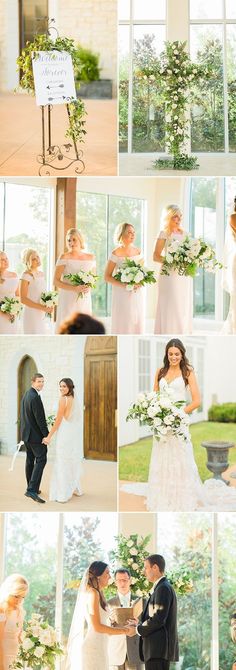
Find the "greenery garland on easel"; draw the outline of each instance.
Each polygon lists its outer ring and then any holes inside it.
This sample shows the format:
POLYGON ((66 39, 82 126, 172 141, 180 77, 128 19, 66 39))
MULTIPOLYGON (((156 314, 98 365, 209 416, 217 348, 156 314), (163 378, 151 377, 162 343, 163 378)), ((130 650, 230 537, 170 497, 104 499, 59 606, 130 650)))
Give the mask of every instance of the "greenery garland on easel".
POLYGON ((196 88, 196 84, 207 76, 204 67, 192 62, 189 55, 186 50, 186 42, 175 41, 173 42, 166 42, 165 49, 153 63, 153 71, 148 62, 148 72, 143 68, 141 73, 138 73, 139 77, 155 79, 165 111, 165 127, 166 147, 170 158, 159 158, 154 163, 154 167, 161 169, 183 169, 190 170, 199 167, 196 156, 188 155, 185 150, 186 142, 189 137, 189 121, 187 117, 190 102, 197 99, 196 88))
MULTIPOLYGON (((78 73, 83 67, 80 61, 79 53, 76 47, 73 39, 65 38, 57 36, 54 41, 48 33, 36 35, 33 42, 28 42, 17 59, 17 70, 21 72, 20 89, 24 89, 30 94, 35 95, 35 89, 33 73, 32 58, 36 51, 65 51, 71 55, 73 66, 78 73)), ((85 127, 85 118, 86 113, 83 101, 78 99, 68 103, 68 109, 69 127, 65 134, 75 142, 83 143, 86 132, 85 127)))

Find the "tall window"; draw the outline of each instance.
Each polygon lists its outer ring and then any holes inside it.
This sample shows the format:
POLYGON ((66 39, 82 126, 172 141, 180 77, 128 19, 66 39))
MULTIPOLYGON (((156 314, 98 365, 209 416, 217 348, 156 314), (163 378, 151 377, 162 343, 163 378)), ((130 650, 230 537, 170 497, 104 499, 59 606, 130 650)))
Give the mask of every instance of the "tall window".
POLYGON ((37 3, 33 0, 19 0, 19 11, 20 33, 20 52, 25 46, 27 41, 32 41, 34 37, 37 32, 44 32, 46 28, 46 24, 45 19, 48 15, 48 0, 37 0, 37 3))
POLYGON ((31 186, 22 184, 0 182, 0 241, 1 249, 5 250, 9 258, 10 269, 15 271, 20 275, 24 268, 22 261, 22 254, 25 248, 32 248, 37 250, 40 256, 43 270, 47 279, 48 287, 51 280, 53 256, 53 196, 54 192, 52 187, 31 186))
POLYGON ((220 660, 220 670, 227 668, 231 668, 236 657, 235 646, 231 640, 230 633, 230 622, 232 614, 236 612, 236 596, 235 592, 236 572, 236 567, 234 558, 236 550, 236 513, 220 513, 218 517, 219 549, 219 574, 220 578, 219 585, 219 638, 220 660))
POLYGON ((206 66, 208 73, 208 83, 204 90, 204 97, 201 90, 198 90, 199 97, 192 110, 192 125, 191 134, 193 151, 216 152, 234 152, 236 148, 236 104, 235 100, 236 82, 235 64, 236 54, 236 21, 235 2, 226 0, 208 0, 204 2, 200 0, 190 0, 190 49, 193 59, 206 66))
MULTIPOLYGON (((195 237, 203 238, 207 242, 215 248, 216 238, 216 190, 217 182, 216 178, 196 178, 196 180, 191 180, 190 217, 190 232, 195 237)), ((199 270, 197 276, 194 280, 194 316, 212 318, 215 316, 215 275, 199 270)))
POLYGON ((135 227, 136 235, 136 242, 137 246, 143 248, 144 229, 145 217, 145 201, 141 199, 77 191, 77 211, 76 218, 78 227, 84 234, 88 250, 94 253, 96 257, 97 273, 101 280, 93 294, 94 306, 94 310, 97 315, 106 315, 110 313, 110 302, 111 292, 108 288, 103 279, 105 265, 110 254, 116 243, 114 243, 114 234, 116 226, 120 223, 127 222, 131 224, 135 227))
POLYGON ((193 591, 185 596, 178 596, 178 624, 180 648, 180 667, 195 670, 199 669, 210 670, 211 664, 211 613, 212 608, 211 599, 211 549, 212 541, 211 514, 195 514, 182 513, 178 514, 163 513, 158 515, 157 524, 157 531, 158 553, 163 554, 166 559, 167 576, 177 569, 188 569, 191 574, 194 585, 193 591))
POLYGON ((145 0, 119 0, 120 38, 120 52, 119 56, 120 64, 120 151, 147 152, 164 150, 164 144, 163 111, 159 101, 158 89, 149 72, 149 66, 153 67, 155 60, 163 48, 166 37, 165 25, 166 19, 166 0, 145 0), (140 75, 141 70, 145 69, 145 76, 140 75))

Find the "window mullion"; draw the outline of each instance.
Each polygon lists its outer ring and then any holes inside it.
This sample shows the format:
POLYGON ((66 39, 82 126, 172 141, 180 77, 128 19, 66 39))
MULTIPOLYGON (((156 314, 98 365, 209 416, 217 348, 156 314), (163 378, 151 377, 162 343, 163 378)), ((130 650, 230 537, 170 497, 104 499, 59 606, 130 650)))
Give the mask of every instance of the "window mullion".
POLYGON ((218 525, 217 514, 213 514, 212 525, 212 642, 211 665, 211 670, 219 670, 219 592, 218 569, 218 525))

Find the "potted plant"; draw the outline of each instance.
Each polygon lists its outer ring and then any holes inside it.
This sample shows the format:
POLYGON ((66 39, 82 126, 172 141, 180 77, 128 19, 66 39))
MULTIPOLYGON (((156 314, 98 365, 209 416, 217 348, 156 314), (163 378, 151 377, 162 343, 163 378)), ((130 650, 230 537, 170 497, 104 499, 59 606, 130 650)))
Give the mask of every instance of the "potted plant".
POLYGON ((79 43, 77 49, 80 66, 77 70, 75 66, 75 75, 76 91, 78 87, 80 97, 93 99, 112 98, 112 79, 100 79, 100 73, 101 69, 99 65, 100 56, 89 49, 82 47, 79 43))

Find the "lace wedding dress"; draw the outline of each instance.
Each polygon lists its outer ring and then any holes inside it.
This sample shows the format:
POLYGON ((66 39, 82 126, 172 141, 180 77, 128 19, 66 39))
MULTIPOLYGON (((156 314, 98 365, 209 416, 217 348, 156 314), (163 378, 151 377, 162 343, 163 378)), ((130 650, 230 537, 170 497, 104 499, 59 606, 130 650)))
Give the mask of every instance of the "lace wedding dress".
MULTIPOLYGON (((87 628, 82 645, 82 670, 109 670, 108 649, 108 635, 103 633, 96 632, 92 625, 89 613, 89 606, 87 605, 85 616, 87 628)), ((99 604, 100 624, 109 625, 108 614, 99 604)))
POLYGON ((0 623, 5 622, 4 629, 3 639, 2 643, 3 659, 3 670, 9 670, 11 665, 16 659, 18 651, 19 645, 19 636, 22 630, 23 625, 23 621, 24 615, 23 610, 13 610, 6 615, 2 613, 0 615, 0 623))
POLYGON ((79 450, 79 406, 77 398, 74 396, 71 412, 68 418, 63 417, 62 421, 58 429, 56 436, 56 441, 55 450, 56 454, 51 477, 49 497, 50 501, 66 502, 72 497, 73 493, 81 494, 80 481, 82 470, 82 459, 79 450))
MULTIPOLYGON (((159 441, 154 438, 149 471, 148 484, 138 483, 123 485, 121 490, 138 495, 145 495, 147 499, 147 510, 152 511, 187 511, 202 510, 221 511, 226 510, 231 511, 236 509, 236 489, 227 487, 224 482, 211 478, 203 484, 200 478, 194 456, 193 448, 190 436, 188 441, 182 440, 170 432, 159 441)), ((168 383, 163 377, 159 384, 160 391, 164 391, 171 386, 173 401, 186 400, 186 389, 182 375, 168 383)))

